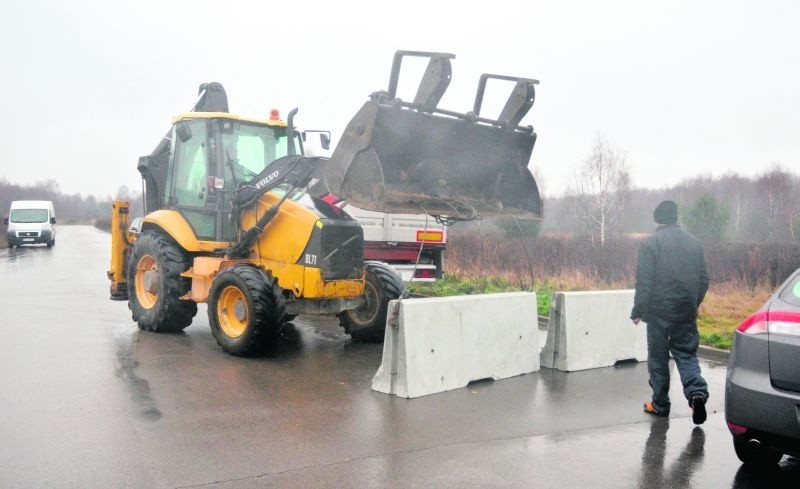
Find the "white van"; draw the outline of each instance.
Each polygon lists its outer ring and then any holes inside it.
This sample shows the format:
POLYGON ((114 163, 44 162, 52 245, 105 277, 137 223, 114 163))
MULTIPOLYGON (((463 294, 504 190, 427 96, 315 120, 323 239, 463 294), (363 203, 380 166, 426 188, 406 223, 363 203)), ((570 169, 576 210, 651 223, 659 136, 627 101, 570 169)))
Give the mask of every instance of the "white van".
POLYGON ((9 247, 19 246, 27 244, 45 243, 49 247, 55 245, 56 233, 56 222, 53 204, 51 201, 12 201, 9 216, 4 219, 4 223, 8 226, 7 233, 9 247))

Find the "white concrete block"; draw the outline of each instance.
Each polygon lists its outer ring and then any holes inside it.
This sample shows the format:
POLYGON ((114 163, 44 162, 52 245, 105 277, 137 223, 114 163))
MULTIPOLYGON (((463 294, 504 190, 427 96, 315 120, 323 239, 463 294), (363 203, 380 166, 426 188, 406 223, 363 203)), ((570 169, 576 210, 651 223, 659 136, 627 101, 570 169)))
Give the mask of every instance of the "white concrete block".
POLYGON ((566 371, 572 371, 611 366, 622 360, 647 361, 647 343, 646 324, 634 325, 628 317, 633 306, 634 290, 617 290, 615 291, 561 292, 555 294, 548 326, 548 333, 545 346, 541 352, 541 366, 566 371))
POLYGON ((490 378, 496 380, 539 371, 539 344, 536 297, 535 293, 519 292, 438 298, 408 299, 390 302, 385 337, 382 364, 373 378, 372 387, 376 391, 408 398, 412 398, 464 387, 472 381, 490 378))

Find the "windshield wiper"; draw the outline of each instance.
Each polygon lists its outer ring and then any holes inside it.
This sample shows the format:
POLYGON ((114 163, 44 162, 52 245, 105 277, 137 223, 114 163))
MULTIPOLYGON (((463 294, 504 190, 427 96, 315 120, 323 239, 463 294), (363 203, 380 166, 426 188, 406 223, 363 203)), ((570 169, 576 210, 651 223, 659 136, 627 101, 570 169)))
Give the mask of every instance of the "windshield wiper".
POLYGON ((246 167, 238 163, 238 159, 231 158, 229 153, 226 149, 226 154, 227 162, 231 169, 232 177, 234 181, 234 188, 238 187, 238 183, 236 177, 236 170, 238 170, 247 180, 251 179, 258 174, 250 170, 246 167))

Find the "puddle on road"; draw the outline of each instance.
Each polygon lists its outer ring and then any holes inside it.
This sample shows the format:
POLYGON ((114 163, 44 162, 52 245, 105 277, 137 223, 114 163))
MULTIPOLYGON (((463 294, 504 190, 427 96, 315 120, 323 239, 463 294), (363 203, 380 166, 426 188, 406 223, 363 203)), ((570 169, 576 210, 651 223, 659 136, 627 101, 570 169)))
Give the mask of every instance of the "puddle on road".
POLYGON ((13 249, 8 248, 0 249, 0 262, 7 262, 27 260, 32 260, 37 253, 49 253, 53 251, 45 246, 41 246, 29 247, 27 246, 22 248, 18 247, 13 249))
POLYGON ((139 329, 127 323, 115 326, 113 336, 116 347, 116 356, 119 365, 115 374, 126 384, 132 399, 137 408, 137 417, 147 421, 158 421, 163 415, 158 408, 155 399, 152 397, 148 381, 138 376, 136 370, 140 363, 135 359, 136 347, 138 343, 139 329))

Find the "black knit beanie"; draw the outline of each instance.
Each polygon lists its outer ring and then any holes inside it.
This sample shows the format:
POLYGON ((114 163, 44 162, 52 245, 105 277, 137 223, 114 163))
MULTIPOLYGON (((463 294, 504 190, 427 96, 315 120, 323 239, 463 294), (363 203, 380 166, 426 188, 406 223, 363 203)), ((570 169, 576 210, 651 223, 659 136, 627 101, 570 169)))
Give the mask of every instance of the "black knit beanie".
POLYGON ((668 225, 677 223, 678 217, 678 205, 673 201, 667 200, 660 203, 654 210, 653 217, 656 223, 668 225))

